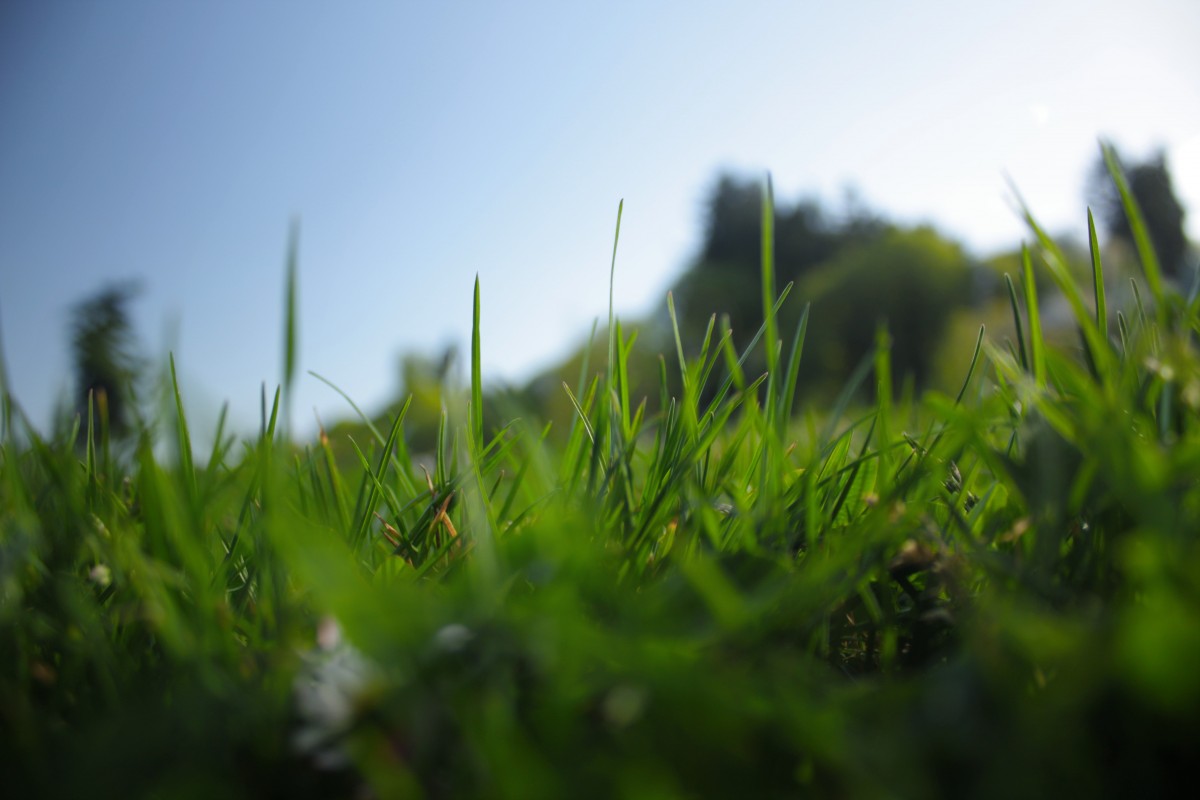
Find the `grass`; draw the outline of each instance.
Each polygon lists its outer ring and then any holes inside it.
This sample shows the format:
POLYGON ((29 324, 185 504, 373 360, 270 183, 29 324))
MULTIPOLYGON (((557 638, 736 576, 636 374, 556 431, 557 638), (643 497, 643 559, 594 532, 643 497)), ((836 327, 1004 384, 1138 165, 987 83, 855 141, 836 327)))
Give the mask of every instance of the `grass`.
POLYGON ((1018 337, 1006 347, 980 335, 957 396, 893 397, 887 330, 833 406, 792 418, 808 313, 784 346, 774 320, 791 287, 774 294, 769 183, 764 193, 763 259, 764 323, 747 352, 734 351, 727 323, 711 320, 696 358, 662 359, 662 413, 650 416, 631 394, 625 364, 637 337, 610 320, 607 364, 584 370, 571 396, 578 415, 562 447, 533 419, 485 431, 479 326, 482 292, 475 282, 470 386, 449 394, 431 469, 415 463, 404 446, 404 406, 387 432, 368 425, 356 473, 338 468, 330 441, 290 442, 281 421, 295 374, 295 237, 288 248, 284 386, 265 407, 259 436, 239 443, 219 429, 207 460, 194 459, 184 400, 171 380, 175 458, 160 458, 147 434, 127 457, 109 443, 101 404, 65 439, 46 441, 27 425, 6 389, 0 467, 0 755, 7 785, 35 795, 456 797, 1009 796, 1164 794, 1191 765, 1200 736, 1200 366, 1195 341, 1200 319, 1146 264, 1154 309, 1119 315, 1120 339, 1110 340, 1101 261, 1093 234, 1092 293, 1087 299, 1034 219, 1019 292, 1009 284, 1018 337), (1074 308, 1082 350, 1066 353, 1044 341, 1033 269, 1048 269, 1074 308), (877 405, 856 411, 849 398, 873 376, 877 405), (762 341, 769 372, 747 376, 741 366, 762 341), (669 397, 667 369, 681 372, 681 395, 669 397))

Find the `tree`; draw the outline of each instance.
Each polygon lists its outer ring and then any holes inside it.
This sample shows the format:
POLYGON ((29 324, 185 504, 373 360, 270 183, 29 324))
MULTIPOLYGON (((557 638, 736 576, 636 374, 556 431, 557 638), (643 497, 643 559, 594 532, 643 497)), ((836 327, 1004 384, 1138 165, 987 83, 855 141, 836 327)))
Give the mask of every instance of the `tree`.
POLYGON ((941 237, 932 227, 912 229, 894 229, 877 241, 844 249, 797 286, 800 296, 813 305, 805 357, 806 377, 833 389, 839 389, 860 361, 874 350, 878 323, 886 323, 892 340, 892 369, 897 378, 911 375, 919 386, 927 385, 933 374, 934 361, 944 331, 954 311, 969 300, 971 274, 969 257, 957 244, 941 237))
MULTIPOLYGON (((738 348, 746 345, 764 319, 760 279, 761 259, 762 186, 759 180, 743 180, 727 174, 718 177, 707 203, 704 239, 698 256, 673 287, 685 347, 698 346, 712 313, 727 314, 738 348)), ((888 231, 886 223, 861 206, 851 194, 844 214, 831 215, 817 201, 810 199, 789 203, 778 199, 775 205, 774 234, 775 271, 778 290, 790 281, 798 281, 845 248, 877 241, 888 231)), ((798 318, 800 305, 792 303, 783 309, 780 324, 787 330, 798 318)))
MULTIPOLYGON (((1122 166, 1132 193, 1140 209, 1156 253, 1165 274, 1172 277, 1179 277, 1184 273, 1188 243, 1184 227, 1185 211, 1176 196, 1164 153, 1160 148, 1146 161, 1122 166)), ((1132 233, 1121 199, 1101 155, 1094 168, 1089 184, 1089 191, 1098 216, 1111 237, 1132 245, 1132 233)))
POLYGON ((141 364, 135 353, 135 340, 127 306, 138 290, 132 283, 108 286, 73 306, 71 328, 76 384, 76 410, 86 422, 90 400, 97 415, 106 414, 110 431, 116 436, 122 436, 130 430, 135 396, 135 382, 141 364))

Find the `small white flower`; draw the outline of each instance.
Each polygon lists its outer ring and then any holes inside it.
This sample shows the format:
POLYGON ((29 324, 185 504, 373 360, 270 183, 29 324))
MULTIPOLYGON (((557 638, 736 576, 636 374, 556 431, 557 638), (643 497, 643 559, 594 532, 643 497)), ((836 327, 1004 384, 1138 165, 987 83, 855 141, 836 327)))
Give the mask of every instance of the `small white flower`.
POLYGON ((338 741, 352 727, 361 696, 377 675, 377 668, 355 648, 342 638, 340 627, 333 617, 323 617, 319 624, 316 636, 317 648, 301 654, 305 663, 295 680, 293 686, 296 708, 302 723, 292 738, 292 745, 298 751, 312 756, 318 767, 332 769, 347 764, 347 758, 338 741))
POLYGON ((107 565, 101 564, 96 564, 89 572, 89 579, 102 588, 106 588, 111 584, 112 578, 111 570, 107 565))
POLYGON ((450 654, 461 652, 474 637, 473 632, 463 624, 453 623, 445 626, 438 630, 433 638, 435 647, 442 652, 450 654))

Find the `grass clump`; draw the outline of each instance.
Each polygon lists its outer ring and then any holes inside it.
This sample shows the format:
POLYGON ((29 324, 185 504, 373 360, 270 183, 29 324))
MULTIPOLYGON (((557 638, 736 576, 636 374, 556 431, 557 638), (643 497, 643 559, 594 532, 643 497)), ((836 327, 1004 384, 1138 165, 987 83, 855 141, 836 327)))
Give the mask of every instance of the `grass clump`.
MULTIPOLYGON (((1090 298, 1076 286, 1060 252, 1030 217, 1033 245, 1011 294, 1017 342, 978 341, 956 396, 894 397, 886 327, 838 402, 799 421, 792 416, 808 316, 782 335, 775 321, 791 287, 774 292, 769 188, 763 193, 763 326, 745 351, 735 350, 727 323, 711 320, 695 357, 687 358, 676 324, 677 356, 660 360, 662 412, 649 416, 632 395, 625 364, 636 340, 610 312, 608 362, 567 389, 577 414, 561 447, 532 419, 485 429, 477 281, 470 385, 449 398, 429 465, 406 451, 403 406, 390 427, 353 444, 360 469, 340 469, 329 438, 295 445, 281 433, 286 394, 277 392, 257 437, 237 444, 220 429, 207 459, 194 458, 183 399, 173 390, 176 457, 160 458, 148 436, 125 458, 108 445, 102 407, 64 438, 46 441, 25 425, 6 392, 0 475, 0 749, 8 785, 41 795, 546 797, 1151 795, 1164 793, 1191 762, 1200 733, 1200 484, 1200 370, 1196 305, 1152 281, 1152 307, 1119 310, 1111 337, 1098 249, 1090 298), (1046 268, 1073 306, 1081 347, 1071 353, 1045 343, 1033 275, 1046 268), (747 355, 763 346, 767 373, 746 375, 747 355), (873 382, 876 405, 857 409, 849 399, 873 382), (681 392, 671 397, 667 370, 679 370, 681 392)), ((287 314, 285 385, 294 379, 295 314, 287 314)))

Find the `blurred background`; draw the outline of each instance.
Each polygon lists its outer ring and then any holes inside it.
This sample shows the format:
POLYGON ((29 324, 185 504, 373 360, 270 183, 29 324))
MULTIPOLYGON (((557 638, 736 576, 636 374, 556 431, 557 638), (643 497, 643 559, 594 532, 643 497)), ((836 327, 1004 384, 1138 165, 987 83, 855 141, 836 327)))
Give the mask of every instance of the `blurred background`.
POLYGON ((384 414, 407 392, 436 414, 438 388, 461 372, 470 330, 472 282, 481 279, 483 364, 488 385, 548 414, 567 413, 560 378, 574 381, 592 321, 606 322, 610 258, 618 201, 625 201, 615 285, 616 313, 642 331, 636 372, 652 396, 658 349, 667 351, 665 296, 673 290, 688 343, 698 345, 711 312, 727 312, 739 343, 758 325, 758 217, 762 179, 770 171, 777 195, 778 283, 798 282, 783 323, 814 301, 805 386, 816 397, 842 381, 872 340, 876 318, 889 319, 899 372, 918 390, 960 378, 981 320, 1002 334, 1007 311, 1001 274, 1017 272, 1023 230, 1005 180, 1010 177, 1043 224, 1077 252, 1086 254, 1086 206, 1094 206, 1115 281, 1132 259, 1111 192, 1098 176, 1098 137, 1113 141, 1152 223, 1167 273, 1186 286, 1194 269, 1200 186, 1200 5, 1191 0, 854 3, 596 3, 56 2, 8 0, 0 5, 0 331, 10 387, 29 419, 44 430, 78 407, 81 384, 160 374, 173 351, 194 426, 210 427, 226 401, 236 431, 258 427, 261 386, 272 392, 282 378, 284 269, 290 229, 298 230, 299 376, 292 404, 295 433, 306 437, 352 414, 345 400, 306 370, 328 377, 370 414, 384 414))

